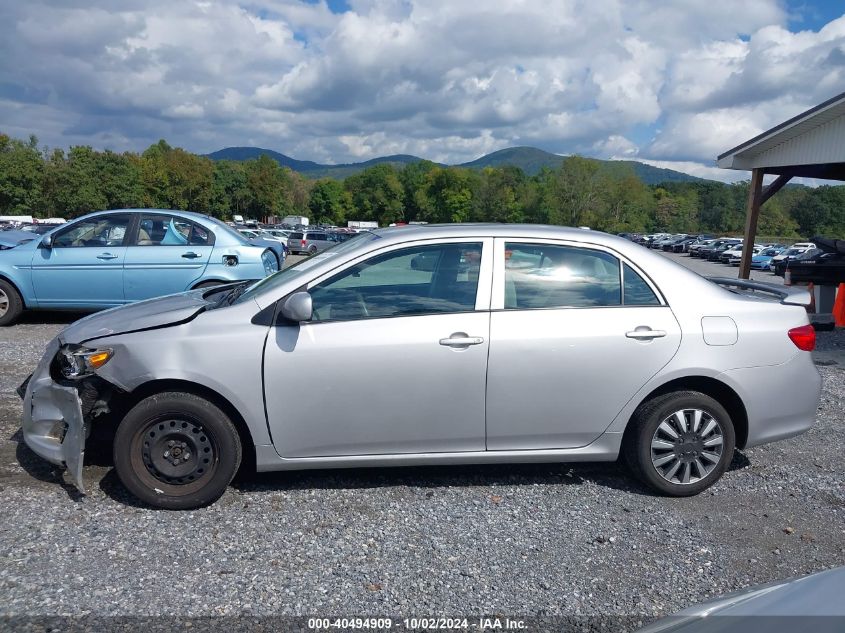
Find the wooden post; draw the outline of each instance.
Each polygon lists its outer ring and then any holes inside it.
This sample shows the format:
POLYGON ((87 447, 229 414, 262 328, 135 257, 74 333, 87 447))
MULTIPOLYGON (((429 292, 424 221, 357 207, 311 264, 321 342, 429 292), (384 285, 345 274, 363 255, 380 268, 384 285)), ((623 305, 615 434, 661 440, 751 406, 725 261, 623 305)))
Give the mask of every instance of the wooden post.
POLYGON ((739 271, 739 279, 749 279, 750 275, 750 266, 753 253, 753 246, 756 235, 758 219, 761 205, 764 169, 753 169, 748 196, 746 222, 741 261, 739 271))

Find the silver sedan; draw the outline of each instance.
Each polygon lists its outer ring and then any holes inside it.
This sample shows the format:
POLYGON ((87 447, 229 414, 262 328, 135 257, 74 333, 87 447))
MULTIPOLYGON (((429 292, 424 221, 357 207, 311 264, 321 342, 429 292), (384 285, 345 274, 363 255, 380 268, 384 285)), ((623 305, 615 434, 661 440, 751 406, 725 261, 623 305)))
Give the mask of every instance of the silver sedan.
POLYGON ((220 498, 243 461, 260 471, 398 465, 528 462, 614 461, 621 455, 642 481, 664 495, 693 496, 717 481, 731 461, 735 447, 749 447, 797 435, 813 425, 822 383, 809 353, 816 339, 806 313, 807 291, 734 280, 708 280, 625 239, 598 232, 539 226, 501 225, 452 225, 385 229, 364 234, 253 284, 234 284, 149 300, 93 315, 72 324, 51 341, 38 367, 22 387, 24 440, 41 458, 65 466, 80 489, 86 440, 92 432, 113 432, 114 467, 128 490, 150 505, 174 509, 196 508, 220 498))

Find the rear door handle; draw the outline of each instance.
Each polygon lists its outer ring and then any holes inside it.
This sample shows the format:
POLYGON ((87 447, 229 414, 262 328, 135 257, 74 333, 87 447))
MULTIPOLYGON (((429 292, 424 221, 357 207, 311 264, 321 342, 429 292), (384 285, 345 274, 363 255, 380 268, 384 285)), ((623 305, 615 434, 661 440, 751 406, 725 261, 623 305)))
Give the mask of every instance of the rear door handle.
POLYGON ((115 255, 110 253, 103 253, 99 255, 98 254, 97 258, 103 260, 110 260, 117 259, 119 255, 115 255))
POLYGON ((201 255, 194 252, 189 252, 185 253, 181 256, 182 258, 193 259, 201 257, 201 255))
POLYGON ((665 337, 668 333, 663 330, 653 330, 647 326, 639 326, 634 330, 625 333, 626 337, 638 340, 648 340, 665 337))
POLYGON ((439 344, 444 346, 453 347, 464 347, 481 344, 485 341, 483 337, 472 337, 462 332, 452 334, 449 338, 440 339, 439 344))

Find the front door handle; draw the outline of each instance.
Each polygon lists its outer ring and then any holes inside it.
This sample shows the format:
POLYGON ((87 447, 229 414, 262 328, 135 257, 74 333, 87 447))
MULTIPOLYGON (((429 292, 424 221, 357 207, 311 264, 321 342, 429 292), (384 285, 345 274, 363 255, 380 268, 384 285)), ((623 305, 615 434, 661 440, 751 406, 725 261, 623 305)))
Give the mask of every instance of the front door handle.
POLYGON ((451 337, 440 339, 438 344, 445 346, 457 348, 465 348, 472 345, 482 344, 484 341, 484 337, 472 337, 462 332, 452 333, 451 337))
POLYGON ((97 258, 103 260, 110 260, 117 259, 119 255, 115 255, 110 253, 103 253, 99 255, 98 254, 97 258))
POLYGON ((182 258, 193 259, 201 257, 201 255, 194 252, 189 252, 185 253, 181 256, 182 258))
POLYGON ((639 326, 632 331, 626 332, 626 337, 638 340, 650 340, 665 337, 668 333, 663 330, 653 330, 647 326, 639 326))

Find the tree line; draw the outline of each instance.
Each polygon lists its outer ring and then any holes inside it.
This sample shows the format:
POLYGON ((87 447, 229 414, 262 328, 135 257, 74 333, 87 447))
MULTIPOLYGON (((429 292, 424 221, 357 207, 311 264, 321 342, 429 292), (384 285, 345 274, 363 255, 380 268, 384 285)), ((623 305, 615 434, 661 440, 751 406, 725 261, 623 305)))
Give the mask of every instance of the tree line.
MULTIPOLYGON (((95 210, 121 208, 166 208, 190 210, 229 220, 234 215, 260 219, 267 216, 306 215, 315 223, 345 225, 347 220, 377 221, 381 227, 396 222, 525 222, 589 227, 610 232, 738 233, 743 230, 749 182, 730 184, 707 181, 643 184, 626 164, 612 165, 578 156, 567 157, 558 169, 545 169, 533 177, 512 166, 470 170, 422 161, 398 167, 383 162, 341 181, 329 179, 312 180, 281 166, 267 155, 245 162, 214 161, 160 141, 140 153, 99 151, 87 146, 73 146, 69 150, 40 148, 36 136, 24 141, 0 134, 0 215, 25 215, 72 218, 95 210)), ((845 236, 845 186, 787 186, 764 205, 757 230, 760 235, 786 237, 845 236)))

